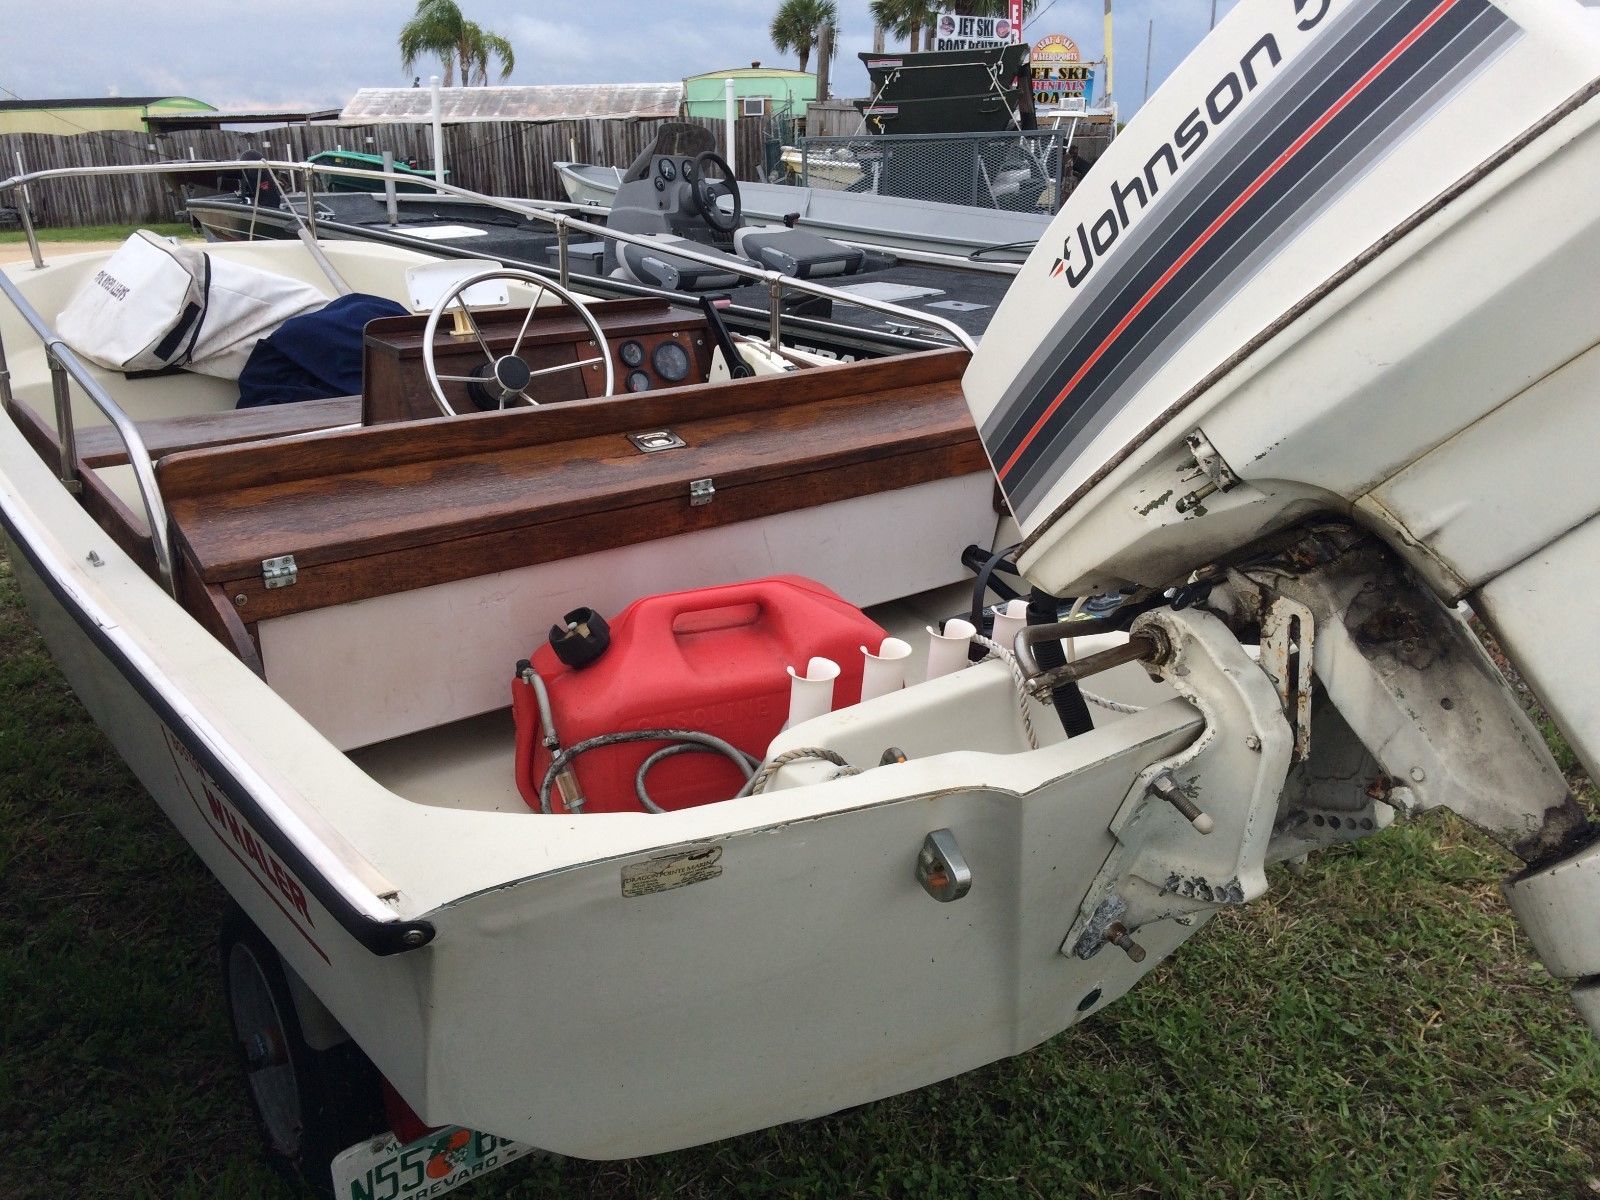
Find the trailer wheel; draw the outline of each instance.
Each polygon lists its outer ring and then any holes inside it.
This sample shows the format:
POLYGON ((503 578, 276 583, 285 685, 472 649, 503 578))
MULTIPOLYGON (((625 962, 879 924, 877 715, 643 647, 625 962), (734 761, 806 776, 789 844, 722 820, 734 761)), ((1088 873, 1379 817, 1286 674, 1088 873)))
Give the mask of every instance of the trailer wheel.
POLYGON ((378 1072, 354 1041, 318 1052, 305 1041, 281 960, 270 942, 237 906, 231 906, 221 929, 219 950, 223 992, 235 1044, 244 1072, 247 1091, 274 1165, 322 1197, 332 1196, 331 1160, 338 1152, 384 1127, 378 1072))

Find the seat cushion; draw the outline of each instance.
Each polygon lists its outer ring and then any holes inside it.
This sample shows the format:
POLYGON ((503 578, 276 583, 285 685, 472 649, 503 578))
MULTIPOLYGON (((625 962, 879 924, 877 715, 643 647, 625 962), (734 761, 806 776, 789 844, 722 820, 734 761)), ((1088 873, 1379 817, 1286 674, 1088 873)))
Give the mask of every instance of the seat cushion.
POLYGON ((648 248, 627 243, 618 243, 619 264, 633 281, 676 291, 694 292, 738 287, 744 280, 733 270, 722 270, 671 253, 672 248, 681 248, 723 260, 743 268, 749 265, 708 246, 672 235, 650 235, 656 245, 648 248))
POLYGON ((744 227, 735 233, 735 245, 741 255, 762 266, 795 278, 810 279, 855 274, 861 270, 866 258, 865 251, 802 230, 771 226, 744 227))

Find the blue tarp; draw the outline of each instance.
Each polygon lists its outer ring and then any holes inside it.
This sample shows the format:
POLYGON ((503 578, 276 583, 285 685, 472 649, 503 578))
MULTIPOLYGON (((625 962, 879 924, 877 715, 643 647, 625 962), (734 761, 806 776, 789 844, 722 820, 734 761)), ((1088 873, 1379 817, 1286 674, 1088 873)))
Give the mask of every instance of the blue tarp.
POLYGON ((354 293, 336 298, 317 311, 292 318, 284 322, 274 333, 258 342, 239 378, 240 396, 237 407, 246 408, 362 393, 363 331, 368 322, 380 317, 403 315, 406 310, 393 301, 373 295, 354 293))

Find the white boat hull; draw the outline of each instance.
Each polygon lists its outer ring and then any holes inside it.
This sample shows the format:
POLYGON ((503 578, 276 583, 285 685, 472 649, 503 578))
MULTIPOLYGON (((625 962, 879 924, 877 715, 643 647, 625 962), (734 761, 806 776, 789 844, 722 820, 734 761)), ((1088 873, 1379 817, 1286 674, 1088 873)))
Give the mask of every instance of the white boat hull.
MULTIPOLYGON (((17 545, 27 526, 8 513, 7 548, 29 610, 80 698, 175 826, 336 1019, 429 1123, 457 1122, 565 1154, 607 1159, 671 1150, 896 1094, 1029 1048, 1117 997, 1197 928, 1170 921, 1143 931, 1144 965, 1110 952, 1085 961, 1059 952, 1071 916, 1114 842, 1107 825, 1141 768, 1192 743, 1201 720, 1177 700, 1018 765, 1006 756, 972 753, 935 756, 902 768, 904 783, 888 792, 874 776, 741 802, 725 836, 706 836, 705 810, 682 822, 646 817, 666 837, 649 850, 587 861, 453 899, 425 914, 436 935, 424 949, 386 956, 365 949, 321 902, 292 860, 267 846, 223 782, 200 765, 203 732, 176 721, 93 615, 78 608, 46 564, 47 545, 17 545), (921 840, 937 827, 954 831, 979 881, 959 907, 933 903, 912 877, 921 840), (622 880, 664 857, 716 851, 717 876, 652 894, 624 895, 622 880), (806 791, 827 791, 826 809, 799 802, 806 791), (1071 775, 1072 804, 1061 803, 1062 776, 1071 775)), ((528 816, 432 810, 431 835, 440 843, 482 839, 485 822, 529 831, 528 816)), ((972 670, 939 683, 974 690, 974 710, 1005 714, 1009 677, 972 670)), ((994 731, 919 723, 931 745, 993 740, 994 731)), ((579 816, 537 836, 639 822, 634 817, 579 816)), ((91 526, 54 541, 108 555, 104 537, 91 526)))

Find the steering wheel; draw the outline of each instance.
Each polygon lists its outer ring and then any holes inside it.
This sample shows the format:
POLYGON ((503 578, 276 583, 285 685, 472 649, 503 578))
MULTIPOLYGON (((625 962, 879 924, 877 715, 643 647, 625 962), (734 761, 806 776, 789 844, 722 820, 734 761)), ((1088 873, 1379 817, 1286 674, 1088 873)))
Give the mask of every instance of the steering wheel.
POLYGON ((717 232, 732 233, 742 224, 742 199, 734 172, 722 158, 714 152, 708 151, 700 154, 696 159, 693 192, 695 202, 705 223, 717 232), (716 201, 723 195, 732 196, 732 211, 725 214, 716 201), (712 179, 706 174, 707 164, 719 167, 724 178, 712 179))
POLYGON ((423 332, 422 356, 426 378, 435 400, 444 416, 459 415, 444 394, 442 382, 477 385, 493 392, 498 390, 498 407, 504 409, 511 399, 518 396, 532 406, 538 404, 526 390, 534 378, 603 363, 605 383, 603 396, 614 396, 615 376, 611 351, 603 330, 590 311, 569 290, 530 271, 516 268, 495 268, 464 278, 451 287, 430 310, 423 332), (518 354, 544 291, 552 292, 579 316, 600 352, 597 356, 535 370, 518 354), (464 298, 465 291, 478 284, 499 278, 525 283, 539 289, 510 349, 502 354, 496 354, 484 337, 464 298), (488 374, 442 375, 437 370, 434 351, 435 337, 440 318, 453 303, 487 359, 488 374))

